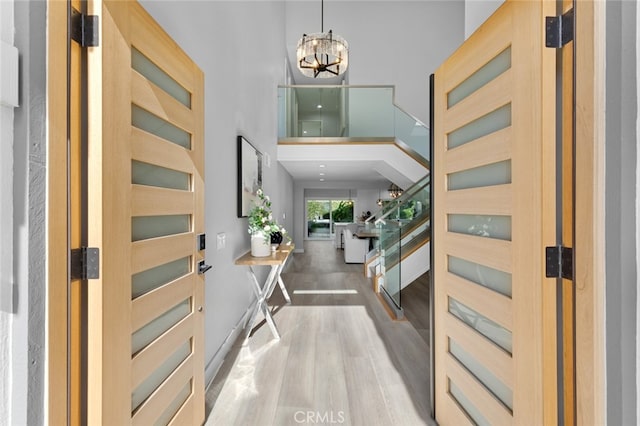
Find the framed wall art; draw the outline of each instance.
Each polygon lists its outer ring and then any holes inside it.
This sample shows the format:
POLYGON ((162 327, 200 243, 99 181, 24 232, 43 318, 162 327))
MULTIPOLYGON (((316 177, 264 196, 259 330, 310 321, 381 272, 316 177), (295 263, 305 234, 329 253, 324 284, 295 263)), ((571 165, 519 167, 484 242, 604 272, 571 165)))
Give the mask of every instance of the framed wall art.
POLYGON ((238 197, 237 201, 238 211, 238 217, 247 217, 254 203, 257 199, 257 190, 262 187, 262 155, 247 139, 242 136, 237 136, 238 182, 238 197))

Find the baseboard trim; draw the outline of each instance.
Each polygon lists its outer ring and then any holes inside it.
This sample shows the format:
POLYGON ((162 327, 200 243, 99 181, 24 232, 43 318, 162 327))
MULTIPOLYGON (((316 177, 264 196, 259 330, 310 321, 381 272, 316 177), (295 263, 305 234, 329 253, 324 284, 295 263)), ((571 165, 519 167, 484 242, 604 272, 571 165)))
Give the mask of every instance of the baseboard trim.
POLYGON ((205 370, 205 381, 206 385, 205 389, 209 389, 229 352, 239 336, 244 332, 246 323, 251 312, 252 303, 245 313, 237 323, 213 357, 206 365, 205 370))

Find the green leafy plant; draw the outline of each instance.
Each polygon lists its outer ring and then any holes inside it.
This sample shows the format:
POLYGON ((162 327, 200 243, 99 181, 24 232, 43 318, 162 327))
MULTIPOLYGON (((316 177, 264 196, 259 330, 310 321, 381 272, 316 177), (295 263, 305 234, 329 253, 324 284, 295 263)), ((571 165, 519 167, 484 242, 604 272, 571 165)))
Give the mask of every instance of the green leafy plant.
POLYGON ((262 233, 266 241, 271 242, 271 235, 280 232, 285 239, 290 240, 285 228, 281 227, 273 217, 270 198, 260 189, 257 190, 258 201, 251 210, 248 217, 248 230, 249 234, 253 234, 262 233))
POLYGON ((334 222, 353 222, 353 203, 346 201, 340 201, 331 206, 334 208, 332 214, 334 222))

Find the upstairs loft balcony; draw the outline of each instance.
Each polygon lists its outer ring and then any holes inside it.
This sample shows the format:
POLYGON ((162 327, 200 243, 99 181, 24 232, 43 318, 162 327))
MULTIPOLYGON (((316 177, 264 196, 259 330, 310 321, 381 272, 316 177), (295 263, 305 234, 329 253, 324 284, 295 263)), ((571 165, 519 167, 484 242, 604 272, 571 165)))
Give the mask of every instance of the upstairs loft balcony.
POLYGON ((278 90, 279 113, 278 122, 278 132, 279 144, 332 144, 393 143, 425 167, 429 168, 430 135, 428 127, 394 104, 394 86, 281 86, 278 90))

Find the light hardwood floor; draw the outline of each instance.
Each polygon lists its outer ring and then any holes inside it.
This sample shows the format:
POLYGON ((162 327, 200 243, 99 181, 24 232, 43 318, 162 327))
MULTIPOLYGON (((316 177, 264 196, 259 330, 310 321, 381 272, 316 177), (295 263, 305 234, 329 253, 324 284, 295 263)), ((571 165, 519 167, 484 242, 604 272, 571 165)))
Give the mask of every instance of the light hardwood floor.
POLYGON ((292 305, 286 305, 277 287, 270 301, 281 336, 279 341, 273 339, 265 322, 259 323, 247 344, 243 346, 241 339, 235 344, 207 393, 207 425, 277 426, 305 424, 387 426, 435 425, 429 411, 429 365, 427 344, 409 321, 392 321, 371 289, 371 281, 363 277, 362 265, 344 265, 342 251, 334 249, 331 242, 311 241, 305 243, 305 254, 295 253, 282 277, 292 298, 292 305), (304 295, 294 293, 297 289, 316 290, 354 289, 358 294, 324 294, 304 295))

